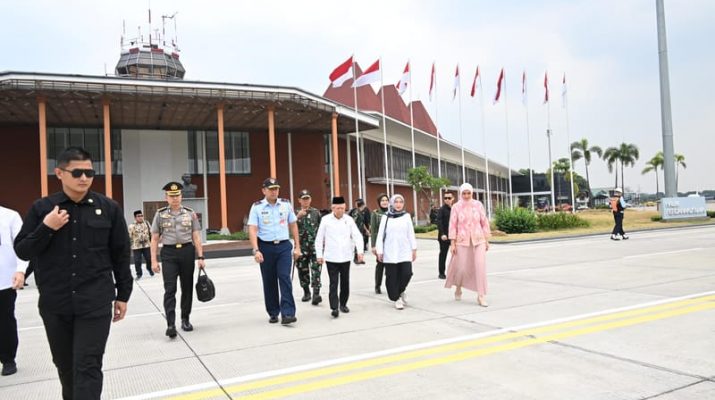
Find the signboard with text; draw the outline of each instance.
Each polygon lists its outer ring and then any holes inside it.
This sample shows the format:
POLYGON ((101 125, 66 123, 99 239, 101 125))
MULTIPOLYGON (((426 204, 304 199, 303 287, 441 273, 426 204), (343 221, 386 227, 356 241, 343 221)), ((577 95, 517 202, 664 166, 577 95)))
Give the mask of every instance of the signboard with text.
POLYGON ((666 198, 661 199, 661 210, 663 220, 667 220, 692 218, 706 217, 706 205, 705 198, 700 196, 695 197, 688 197, 666 198))

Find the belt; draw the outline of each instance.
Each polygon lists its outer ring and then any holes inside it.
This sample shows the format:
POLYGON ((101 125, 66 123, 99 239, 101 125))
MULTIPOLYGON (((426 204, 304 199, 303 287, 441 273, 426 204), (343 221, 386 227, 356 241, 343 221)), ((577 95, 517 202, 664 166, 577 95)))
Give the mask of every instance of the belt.
POLYGON ((283 243, 288 241, 288 239, 284 240, 280 240, 266 241, 259 239, 258 240, 259 243, 268 244, 273 244, 275 245, 283 243))
POLYGON ((163 245, 164 247, 173 248, 179 249, 183 247, 192 246, 193 244, 192 242, 188 242, 189 243, 166 244, 163 245))

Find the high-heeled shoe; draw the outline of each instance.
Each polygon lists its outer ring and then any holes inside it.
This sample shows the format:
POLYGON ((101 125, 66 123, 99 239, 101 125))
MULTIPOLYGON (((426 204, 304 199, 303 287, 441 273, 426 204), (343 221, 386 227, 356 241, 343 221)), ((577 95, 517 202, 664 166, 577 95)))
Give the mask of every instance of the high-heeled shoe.
POLYGON ((489 305, 487 301, 485 300, 483 296, 478 296, 478 304, 483 307, 488 307, 489 305))
POLYGON ((459 292, 455 291, 454 296, 454 297, 456 301, 460 301, 462 297, 462 293, 460 290, 459 292))

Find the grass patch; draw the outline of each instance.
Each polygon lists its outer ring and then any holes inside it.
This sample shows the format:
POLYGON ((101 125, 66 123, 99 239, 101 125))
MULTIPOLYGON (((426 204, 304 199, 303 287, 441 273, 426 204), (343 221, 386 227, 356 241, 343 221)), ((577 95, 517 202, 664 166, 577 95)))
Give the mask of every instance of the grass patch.
POLYGON ((207 236, 207 240, 248 240, 248 232, 239 231, 233 233, 229 235, 217 234, 208 234, 207 236))
POLYGON ((413 231, 417 234, 418 233, 426 233, 431 232, 437 230, 437 225, 432 224, 428 225, 420 226, 415 226, 413 231))

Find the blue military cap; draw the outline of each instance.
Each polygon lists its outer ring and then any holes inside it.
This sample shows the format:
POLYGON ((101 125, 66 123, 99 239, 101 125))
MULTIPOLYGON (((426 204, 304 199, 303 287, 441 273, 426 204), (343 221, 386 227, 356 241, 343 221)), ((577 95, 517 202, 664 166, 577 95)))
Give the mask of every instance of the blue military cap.
POLYGON ((269 188, 267 189, 276 188, 280 188, 280 185, 275 178, 268 178, 264 180, 263 184, 263 188, 269 188))

